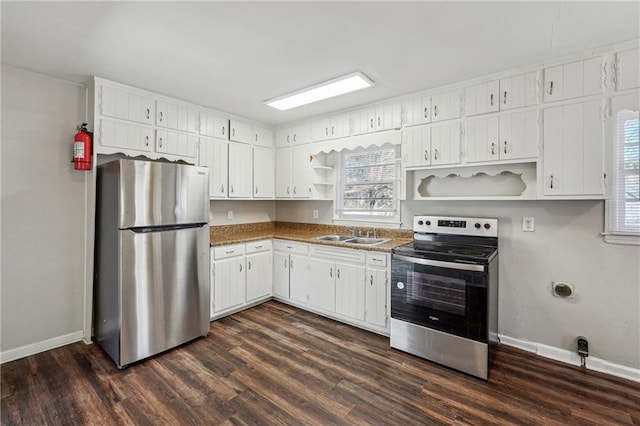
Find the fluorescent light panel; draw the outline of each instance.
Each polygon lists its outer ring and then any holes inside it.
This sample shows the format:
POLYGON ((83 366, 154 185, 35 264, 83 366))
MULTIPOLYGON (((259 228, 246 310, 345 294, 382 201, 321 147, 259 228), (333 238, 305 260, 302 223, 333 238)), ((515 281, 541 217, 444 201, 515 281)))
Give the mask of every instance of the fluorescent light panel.
POLYGON ((283 111, 333 97, 373 86, 374 83, 360 72, 359 71, 315 85, 287 95, 265 101, 267 105, 283 111))

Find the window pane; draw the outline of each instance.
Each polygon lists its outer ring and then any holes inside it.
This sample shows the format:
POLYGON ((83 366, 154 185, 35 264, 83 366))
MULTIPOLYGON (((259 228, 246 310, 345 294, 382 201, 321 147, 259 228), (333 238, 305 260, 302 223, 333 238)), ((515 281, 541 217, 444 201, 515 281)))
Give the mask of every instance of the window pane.
POLYGON ((352 153, 346 154, 344 164, 345 167, 358 167, 377 164, 393 164, 395 159, 395 154, 393 149, 389 149, 379 150, 366 152, 352 153))
POLYGON ((362 185, 345 185, 343 194, 345 199, 359 198, 362 199, 377 199, 382 198, 393 199, 393 186, 390 182, 386 184, 362 185))
POLYGON ((393 180, 394 174, 394 165, 382 165, 380 166, 373 166, 353 168, 349 168, 345 170, 346 178, 346 183, 363 182, 376 182, 393 180))

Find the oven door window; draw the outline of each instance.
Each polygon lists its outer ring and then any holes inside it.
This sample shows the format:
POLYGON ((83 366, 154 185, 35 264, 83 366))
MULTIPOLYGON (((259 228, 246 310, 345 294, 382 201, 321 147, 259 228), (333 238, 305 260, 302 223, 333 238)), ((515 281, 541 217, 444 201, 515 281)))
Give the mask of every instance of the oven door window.
POLYGON ((420 305, 430 309, 446 312, 461 316, 465 316, 466 306, 466 281, 463 279, 419 272, 411 270, 409 279, 407 281, 408 288, 406 293, 407 303, 420 305))

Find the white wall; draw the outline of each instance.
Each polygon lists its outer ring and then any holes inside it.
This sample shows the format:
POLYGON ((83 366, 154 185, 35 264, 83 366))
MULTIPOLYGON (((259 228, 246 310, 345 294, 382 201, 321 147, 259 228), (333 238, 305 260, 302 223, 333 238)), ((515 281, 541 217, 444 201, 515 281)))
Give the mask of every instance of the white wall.
MULTIPOLYGON (((604 202, 600 201, 410 201, 402 203, 402 227, 410 230, 413 214, 434 214, 499 218, 500 264, 499 287, 499 332, 505 335, 575 352, 575 338, 581 334, 589 338, 590 355, 613 363, 640 369, 640 247, 606 244, 601 235, 604 217, 604 202), (575 284, 576 292, 574 299, 562 299, 554 297, 551 292, 551 281, 568 281, 575 284), (533 216, 535 220, 535 233, 526 233, 521 230, 523 216, 533 216)), ((283 202, 277 202, 277 219, 304 222, 314 202, 283 202), (282 203, 286 210, 281 213, 282 203)), ((330 215, 324 223, 331 223, 330 215)))
POLYGON ((7 352, 52 339, 60 343, 81 338, 83 324, 85 172, 73 171, 71 162, 72 144, 77 125, 84 121, 86 108, 85 87, 2 64, 2 75, 1 186, 1 257, 1 349, 4 359, 7 352))
POLYGON ((243 201, 221 200, 210 201, 210 225, 230 225, 265 222, 276 221, 276 202, 271 200, 257 201, 243 201), (228 219, 228 212, 233 211, 233 219, 228 219))
POLYGON ((330 224, 333 217, 333 201, 305 201, 277 201, 276 217, 278 221, 286 222, 330 224), (313 218, 313 210, 318 210, 318 218, 313 218))

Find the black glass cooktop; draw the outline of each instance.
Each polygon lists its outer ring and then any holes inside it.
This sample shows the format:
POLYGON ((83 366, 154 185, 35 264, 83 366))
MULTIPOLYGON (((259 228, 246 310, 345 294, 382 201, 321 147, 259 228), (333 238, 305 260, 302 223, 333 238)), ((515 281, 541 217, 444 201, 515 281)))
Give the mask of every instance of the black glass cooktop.
POLYGON ((414 241, 414 242, 399 246, 393 249, 393 253, 402 254, 408 256, 418 257, 430 259, 453 261, 457 259, 475 261, 484 263, 489 261, 497 251, 497 247, 491 246, 473 245, 455 244, 443 242, 429 241, 414 241))

